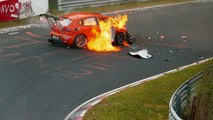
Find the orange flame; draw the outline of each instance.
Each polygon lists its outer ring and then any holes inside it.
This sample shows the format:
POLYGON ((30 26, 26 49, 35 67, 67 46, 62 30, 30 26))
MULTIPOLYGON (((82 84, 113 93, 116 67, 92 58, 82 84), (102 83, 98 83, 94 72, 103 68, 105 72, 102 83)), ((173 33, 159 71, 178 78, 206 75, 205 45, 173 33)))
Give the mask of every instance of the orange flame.
POLYGON ((125 47, 130 47, 130 46, 127 41, 124 41, 123 44, 125 47))
POLYGON ((104 52, 105 51, 112 51, 117 52, 121 50, 119 47, 116 47, 112 45, 112 41, 114 41, 112 30, 112 28, 117 29, 126 29, 125 24, 126 26, 127 19, 127 15, 123 16, 118 16, 114 18, 110 17, 108 20, 104 21, 99 21, 99 25, 100 31, 94 28, 92 31, 92 32, 95 36, 95 38, 93 38, 88 42, 87 47, 89 50, 94 51, 104 52))
POLYGON ((111 17, 109 18, 114 28, 115 27, 117 29, 126 29, 126 24, 128 20, 128 19, 127 15, 122 15, 124 16, 119 15, 113 18, 111 17))

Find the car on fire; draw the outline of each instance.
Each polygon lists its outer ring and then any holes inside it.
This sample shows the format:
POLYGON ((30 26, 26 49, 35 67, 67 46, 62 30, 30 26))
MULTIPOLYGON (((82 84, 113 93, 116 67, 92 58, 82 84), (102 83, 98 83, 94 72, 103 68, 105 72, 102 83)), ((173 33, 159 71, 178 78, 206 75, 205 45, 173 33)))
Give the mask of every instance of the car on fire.
MULTIPOLYGON (((39 16, 44 16, 47 20, 51 28, 49 42, 53 44, 60 44, 69 46, 73 46, 77 48, 84 48, 87 44, 90 39, 96 36, 92 33, 94 28, 97 31, 101 31, 99 27, 99 22, 102 21, 107 21, 110 17, 99 13, 81 12, 76 12, 74 13, 70 13, 59 17, 55 17, 50 15, 44 14, 43 14, 39 16)), ((111 35, 111 41, 113 44, 120 45, 125 41, 130 44, 135 40, 134 36, 130 34, 126 28, 127 27, 119 29, 115 27, 112 27, 111 30, 112 34, 111 35)))

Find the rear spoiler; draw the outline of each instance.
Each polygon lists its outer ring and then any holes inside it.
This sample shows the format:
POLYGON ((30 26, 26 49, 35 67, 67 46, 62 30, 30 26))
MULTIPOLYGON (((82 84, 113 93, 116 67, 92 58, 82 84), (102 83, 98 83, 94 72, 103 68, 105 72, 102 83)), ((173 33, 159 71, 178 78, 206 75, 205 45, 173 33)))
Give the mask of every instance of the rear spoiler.
POLYGON ((58 27, 58 28, 61 32, 62 28, 62 26, 59 21, 59 17, 52 16, 47 14, 40 14, 40 17, 45 17, 48 22, 51 29, 52 29, 52 31, 54 26, 58 27))
POLYGON ((59 20, 59 17, 52 16, 47 14, 40 14, 41 18, 43 16, 48 19, 49 18, 53 18, 55 20, 59 20))

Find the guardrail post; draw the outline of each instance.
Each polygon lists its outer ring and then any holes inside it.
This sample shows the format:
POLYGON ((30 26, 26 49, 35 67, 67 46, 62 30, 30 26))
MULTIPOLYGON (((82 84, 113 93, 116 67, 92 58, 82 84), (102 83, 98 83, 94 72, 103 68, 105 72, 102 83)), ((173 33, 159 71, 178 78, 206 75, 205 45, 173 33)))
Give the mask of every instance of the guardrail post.
POLYGON ((181 116, 181 95, 180 94, 176 94, 176 112, 178 116, 181 116))
POLYGON ((187 86, 188 95, 191 95, 191 83, 189 82, 188 81, 187 86))
POLYGON ((188 104, 191 103, 190 99, 191 101, 192 89, 192 82, 191 84, 188 80, 187 85, 187 95, 188 93, 187 97, 188 101, 187 99, 188 103, 188 104))

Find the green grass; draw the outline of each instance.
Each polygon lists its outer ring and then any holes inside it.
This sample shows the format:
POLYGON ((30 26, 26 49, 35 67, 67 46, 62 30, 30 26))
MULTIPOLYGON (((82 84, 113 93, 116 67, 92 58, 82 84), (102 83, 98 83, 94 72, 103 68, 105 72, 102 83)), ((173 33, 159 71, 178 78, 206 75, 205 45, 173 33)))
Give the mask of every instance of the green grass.
POLYGON ((173 73, 168 74, 155 80, 151 81, 145 82, 142 84, 132 88, 130 88, 119 93, 109 97, 105 99, 89 110, 86 114, 84 118, 84 120, 168 120, 168 114, 169 108, 168 104, 171 97, 175 90, 182 84, 200 71, 204 70, 207 66, 209 66, 213 64, 213 60, 209 61, 199 65, 193 66, 183 70, 173 73))
POLYGON ((201 81, 199 81, 199 85, 197 89, 197 92, 196 101, 194 101, 195 106, 196 106, 194 110, 196 112, 191 114, 195 114, 194 120, 213 120, 213 65, 212 67, 208 69, 204 72, 204 76, 203 76, 201 81))
MULTIPOLYGON (((66 13, 79 11, 96 12, 100 12, 100 13, 104 12, 117 11, 115 10, 129 9, 133 8, 144 7, 163 4, 175 3, 187 1, 193 1, 191 0, 152 0, 144 2, 134 2, 123 4, 111 5, 96 7, 91 7, 79 8, 68 11, 58 11, 57 8, 57 4, 54 4, 57 2, 53 2, 57 0, 52 0, 49 5, 50 7, 50 11, 49 11, 51 15, 55 15, 58 16, 66 13)), ((23 25, 33 23, 39 22, 39 18, 38 16, 36 17, 27 18, 22 20, 17 20, 13 21, 5 22, 0 23, 0 28, 5 28, 10 27, 23 25)))

